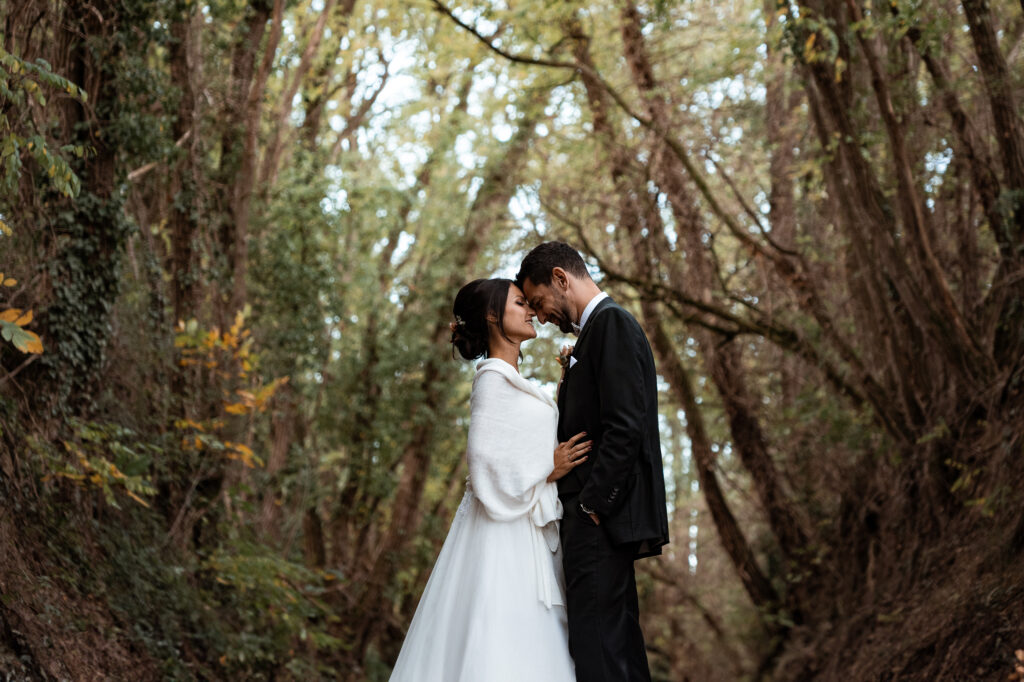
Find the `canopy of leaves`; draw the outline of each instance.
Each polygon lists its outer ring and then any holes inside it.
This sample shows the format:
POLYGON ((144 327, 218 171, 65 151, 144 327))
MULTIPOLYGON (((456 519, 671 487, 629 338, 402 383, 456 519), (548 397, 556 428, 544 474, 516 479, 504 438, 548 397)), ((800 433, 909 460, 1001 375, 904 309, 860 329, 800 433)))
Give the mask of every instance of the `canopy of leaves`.
MULTIPOLYGON (((700 2, 201 0, 29 0, 0 7, 0 491, 0 556, 0 666, 31 678, 386 679, 463 490, 471 364, 455 360, 448 342, 451 299, 468 279, 515 274, 520 256, 543 239, 563 239, 580 249, 599 284, 637 315, 656 353, 673 542, 662 557, 637 563, 641 608, 654 679, 997 679, 1012 673, 1013 648, 1024 645, 1024 487, 1024 157, 1022 7, 1007 0, 700 2)), ((523 348, 523 374, 554 391, 562 336, 547 330, 523 348)))

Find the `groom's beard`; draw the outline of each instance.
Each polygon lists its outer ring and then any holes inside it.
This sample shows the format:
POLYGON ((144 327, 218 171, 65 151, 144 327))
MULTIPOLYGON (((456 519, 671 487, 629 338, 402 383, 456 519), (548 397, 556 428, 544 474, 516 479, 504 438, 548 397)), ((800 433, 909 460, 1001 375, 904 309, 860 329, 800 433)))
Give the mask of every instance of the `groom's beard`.
POLYGON ((557 313, 557 321, 558 327, 562 333, 568 334, 575 333, 572 321, 572 313, 568 300, 563 300, 559 302, 559 309, 557 313))

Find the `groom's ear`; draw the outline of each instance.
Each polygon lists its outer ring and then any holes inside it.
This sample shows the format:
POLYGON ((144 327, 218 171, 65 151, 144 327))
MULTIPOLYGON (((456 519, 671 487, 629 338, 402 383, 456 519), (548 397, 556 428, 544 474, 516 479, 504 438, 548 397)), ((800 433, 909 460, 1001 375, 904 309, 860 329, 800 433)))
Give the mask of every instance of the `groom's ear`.
POLYGON ((564 291, 568 289, 569 283, 569 277, 567 272, 561 267, 555 266, 552 270, 552 284, 558 286, 564 291))

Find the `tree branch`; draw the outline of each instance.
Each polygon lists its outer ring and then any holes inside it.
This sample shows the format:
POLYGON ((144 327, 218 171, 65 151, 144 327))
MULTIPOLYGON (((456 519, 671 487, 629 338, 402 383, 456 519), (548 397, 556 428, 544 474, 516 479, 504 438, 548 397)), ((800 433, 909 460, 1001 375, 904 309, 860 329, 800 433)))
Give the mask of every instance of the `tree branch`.
POLYGON ((492 38, 485 37, 474 27, 462 21, 441 0, 432 0, 435 9, 442 14, 447 16, 457 25, 472 35, 491 51, 512 62, 521 64, 578 70, 578 65, 572 62, 543 59, 537 59, 511 53, 495 45, 492 38))

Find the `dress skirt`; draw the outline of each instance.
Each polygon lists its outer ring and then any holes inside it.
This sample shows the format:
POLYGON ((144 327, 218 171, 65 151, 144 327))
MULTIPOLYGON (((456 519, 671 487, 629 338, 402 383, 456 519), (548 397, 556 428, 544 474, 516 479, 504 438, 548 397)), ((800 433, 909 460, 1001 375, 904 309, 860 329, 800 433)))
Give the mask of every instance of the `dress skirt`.
POLYGON ((469 487, 465 493, 419 603, 391 677, 391 682, 574 682, 575 673, 569 652, 560 549, 539 551, 535 527, 528 515, 505 521, 493 520, 469 487), (558 579, 557 594, 548 607, 538 595, 544 592, 535 562, 551 562, 558 579))

